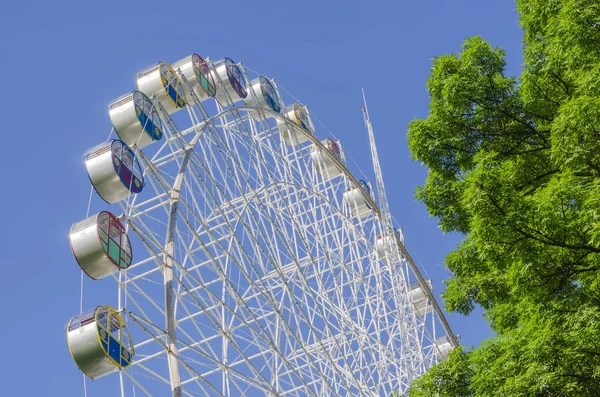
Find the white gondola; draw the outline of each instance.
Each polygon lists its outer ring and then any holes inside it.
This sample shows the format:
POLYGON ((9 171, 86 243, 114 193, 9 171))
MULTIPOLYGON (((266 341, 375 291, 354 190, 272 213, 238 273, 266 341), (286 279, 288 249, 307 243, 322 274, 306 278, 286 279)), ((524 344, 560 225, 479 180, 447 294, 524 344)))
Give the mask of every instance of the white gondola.
POLYGON ((299 103, 295 103, 283 111, 285 116, 295 124, 303 129, 304 131, 300 130, 296 127, 290 124, 290 122, 284 119, 277 119, 277 125, 283 140, 290 146, 295 146, 310 140, 308 135, 306 132, 314 136, 314 131, 312 130, 308 115, 304 108, 299 103))
POLYGON ((134 350, 130 334, 122 317, 113 309, 107 306, 101 306, 91 311, 74 317, 67 323, 67 340, 70 352, 79 369, 88 377, 96 379, 108 374, 129 367, 134 357, 134 350))
POLYGON ((327 180, 342 174, 342 170, 337 165, 334 158, 341 162, 342 162, 342 156, 340 146, 340 144, 328 138, 321 142, 325 146, 325 150, 322 149, 314 145, 311 149, 311 158, 316 169, 322 176, 326 180, 327 180))
MULTIPOLYGON (((409 297, 415 308, 417 313, 421 316, 425 316, 427 314, 432 312, 433 308, 426 294, 423 289, 419 283, 415 283, 410 286, 409 297)), ((428 281, 429 287, 431 290, 431 281, 428 281)))
POLYGON ((388 255, 394 253, 393 248, 397 246, 396 237, 399 238, 401 243, 404 243, 404 238, 403 233, 401 228, 396 228, 398 229, 394 229, 394 236, 389 236, 385 237, 380 235, 376 242, 376 250, 378 254, 381 259, 385 260, 386 256, 386 252, 388 255))
POLYGON ((117 134, 121 140, 130 146, 136 145, 141 148, 161 139, 163 135, 161 120, 153 103, 145 94, 140 91, 134 91, 113 102, 109 107, 109 115, 112 124, 117 134))
POLYGON ((103 211, 72 225, 69 234, 69 239, 73 254, 82 270, 90 277, 96 280, 101 279, 122 269, 126 269, 132 264, 132 253, 130 241, 123 226, 116 216, 109 212, 103 211))
MULTIPOLYGON (((172 64, 174 71, 182 73, 198 99, 202 102, 216 95, 216 86, 214 78, 210 70, 209 64, 199 55, 195 53, 172 64)), ((187 104, 192 104, 195 102, 193 96, 185 86, 186 97, 185 95, 187 104)))
POLYGON ((137 76, 137 82, 138 90, 142 92, 152 99, 154 95, 164 108, 168 114, 172 114, 180 110, 186 106, 185 96, 185 92, 181 81, 170 65, 164 62, 159 63, 141 72, 137 76))
MULTIPOLYGON (((244 100, 246 106, 264 108, 279 113, 281 110, 280 98, 275 87, 268 79, 261 75, 260 77, 250 82, 248 94, 244 100)), ((268 118, 274 116, 270 113, 254 111, 250 111, 249 115, 256 120, 261 120, 263 116, 268 118)))
POLYGON ((142 171, 133 151, 123 142, 119 140, 114 140, 109 142, 102 144, 92 149, 87 153, 85 162, 89 177, 92 184, 97 193, 108 203, 115 203, 126 198, 131 194, 140 193, 144 185, 142 171))
POLYGON ((442 336, 436 340, 437 351, 438 359, 439 361, 443 361, 447 359, 450 353, 455 347, 448 337, 446 336, 442 336))
POLYGON ((371 190, 370 186, 366 181, 360 180, 359 182, 362 188, 362 190, 357 187, 352 187, 343 194, 344 203, 349 207, 350 213, 354 218, 361 219, 370 214, 372 211, 371 207, 368 202, 362 191, 363 189, 371 197, 371 190))
POLYGON ((211 71, 217 86, 215 98, 222 105, 232 104, 247 97, 247 83, 241 68, 237 65, 229 58, 224 58, 223 60, 216 62, 212 71, 211 71))

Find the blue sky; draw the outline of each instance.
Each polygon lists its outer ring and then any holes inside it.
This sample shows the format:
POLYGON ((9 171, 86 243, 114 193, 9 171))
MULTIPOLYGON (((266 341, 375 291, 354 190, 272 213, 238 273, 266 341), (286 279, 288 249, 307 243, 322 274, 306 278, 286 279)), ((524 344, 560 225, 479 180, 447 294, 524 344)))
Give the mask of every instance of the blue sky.
MULTIPOLYGON (((0 233, 4 248, 2 259, 4 280, 0 295, 4 301, 0 332, 5 358, 0 366, 4 395, 77 396, 83 392, 81 376, 69 354, 64 335, 64 323, 79 311, 79 269, 70 252, 67 236, 70 225, 85 216, 90 187, 81 157, 86 150, 105 139, 111 130, 107 110, 108 102, 135 87, 135 74, 160 59, 171 63, 193 52, 216 59, 228 56, 272 78, 299 99, 343 142, 350 169, 358 175, 362 171, 373 180, 368 138, 362 121, 361 87, 366 91, 391 211, 404 230, 407 248, 433 281, 436 295, 443 291, 442 281, 449 274, 443 267, 444 256, 462 239, 460 235, 443 235, 422 204, 414 200, 414 189, 425 180, 426 169, 410 160, 405 138, 409 120, 427 115, 428 98, 425 83, 434 55, 458 51, 465 36, 480 35, 506 50, 509 74, 518 75, 521 67, 521 32, 513 3, 469 0, 377 1, 308 1, 291 3, 259 0, 251 2, 129 2, 125 5, 115 1, 63 3, 47 2, 13 2, 4 6, 0 17, 3 87, 0 110, 3 121, 3 155, 0 159, 1 206, 4 210, 4 227, 0 233)), ((464 345, 477 345, 491 334, 479 311, 471 316, 449 315, 449 320, 464 345)), ((102 295, 101 286, 87 282, 84 309, 95 306, 102 295)), ((88 396, 103 396, 95 386, 88 384, 88 396)), ((323 127, 317 125, 319 137, 328 135, 323 127)))

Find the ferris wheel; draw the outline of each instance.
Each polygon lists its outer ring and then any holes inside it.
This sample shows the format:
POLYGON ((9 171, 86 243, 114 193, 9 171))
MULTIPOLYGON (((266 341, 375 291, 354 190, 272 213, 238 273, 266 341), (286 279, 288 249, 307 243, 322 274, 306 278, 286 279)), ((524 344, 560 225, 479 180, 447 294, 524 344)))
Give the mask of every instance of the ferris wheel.
MULTIPOLYGON (((69 237, 75 259, 87 276, 107 285, 107 299, 96 308, 73 317, 67 324, 67 341, 76 365, 93 380, 112 373, 121 395, 150 396, 259 396, 374 396, 406 391, 411 382, 445 357, 457 342, 425 281, 404 247, 402 232, 392 226, 380 172, 375 186, 354 176, 347 168, 341 142, 318 136, 308 108, 297 102, 286 105, 275 81, 255 73, 228 58, 214 62, 194 54, 172 64, 160 62, 137 74, 135 89, 108 106, 115 137, 91 149, 85 157, 89 179, 98 196, 105 202, 101 210, 72 225, 69 237)), ((365 115, 375 160, 377 155, 369 119, 365 115)))

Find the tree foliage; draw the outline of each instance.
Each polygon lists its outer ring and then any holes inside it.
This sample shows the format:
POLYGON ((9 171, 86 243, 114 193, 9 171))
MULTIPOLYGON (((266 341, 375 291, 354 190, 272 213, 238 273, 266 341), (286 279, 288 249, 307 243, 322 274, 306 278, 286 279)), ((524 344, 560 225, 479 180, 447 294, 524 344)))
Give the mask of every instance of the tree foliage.
POLYGON ((435 57, 427 85, 431 99, 429 117, 410 122, 408 138, 413 157, 430 169, 426 182, 417 191, 417 196, 438 220, 442 231, 464 233, 465 239, 445 260, 453 275, 443 296, 447 309, 468 315, 477 303, 486 310, 486 317, 497 336, 469 352, 455 351, 452 356, 414 384, 409 396, 600 396, 600 3, 596 0, 519 0, 517 5, 524 34, 524 69, 519 79, 505 75, 505 53, 478 36, 466 39, 459 54, 435 57))

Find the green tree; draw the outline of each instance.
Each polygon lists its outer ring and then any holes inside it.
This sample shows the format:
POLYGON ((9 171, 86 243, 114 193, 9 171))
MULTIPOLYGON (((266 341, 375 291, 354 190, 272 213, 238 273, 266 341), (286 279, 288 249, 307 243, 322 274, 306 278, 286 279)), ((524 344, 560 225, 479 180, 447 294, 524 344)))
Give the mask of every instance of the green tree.
POLYGON ((431 99, 429 117, 410 122, 408 137, 413 158, 428 166, 429 172, 426 183, 417 190, 417 196, 438 219, 442 231, 464 233, 465 239, 445 260, 453 275, 443 296, 447 309, 468 315, 477 303, 486 310, 486 317, 497 336, 467 352, 458 350, 414 384, 409 396, 600 396, 600 2, 596 0, 518 0, 517 7, 524 32, 524 70, 519 79, 505 75, 505 53, 479 37, 466 38, 460 53, 435 57, 427 85, 431 99))

